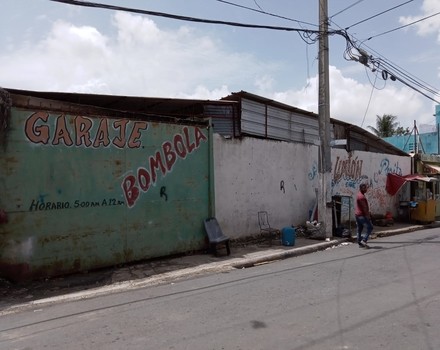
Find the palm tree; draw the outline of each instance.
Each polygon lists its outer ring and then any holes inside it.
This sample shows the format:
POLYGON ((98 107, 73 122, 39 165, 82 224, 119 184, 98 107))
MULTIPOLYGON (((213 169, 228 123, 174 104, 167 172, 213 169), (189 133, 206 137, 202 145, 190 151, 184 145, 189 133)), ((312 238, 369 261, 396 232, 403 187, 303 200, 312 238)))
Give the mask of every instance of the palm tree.
POLYGON ((390 114, 385 114, 381 117, 378 115, 376 115, 376 127, 368 126, 369 129, 377 136, 383 138, 393 136, 396 132, 397 129, 400 123, 396 121, 397 118, 398 117, 390 114))

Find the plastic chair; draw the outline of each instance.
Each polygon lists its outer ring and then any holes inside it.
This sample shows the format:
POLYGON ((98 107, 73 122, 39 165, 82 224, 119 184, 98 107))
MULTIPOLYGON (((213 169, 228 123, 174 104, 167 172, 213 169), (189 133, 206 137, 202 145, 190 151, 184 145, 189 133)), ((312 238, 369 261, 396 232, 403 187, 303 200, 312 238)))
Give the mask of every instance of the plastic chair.
POLYGON ((262 233, 268 236, 270 245, 272 244, 272 239, 276 239, 281 236, 281 232, 279 229, 271 227, 270 223, 269 222, 269 216, 267 212, 268 211, 259 211, 258 214, 258 221, 260 229, 260 233, 262 233))
POLYGON ((219 244, 224 245, 227 251, 227 255, 230 255, 229 238, 223 234, 219 225, 216 218, 212 217, 204 220, 205 230, 208 236, 210 248, 210 250, 214 255, 218 256, 218 252, 217 247, 219 244))

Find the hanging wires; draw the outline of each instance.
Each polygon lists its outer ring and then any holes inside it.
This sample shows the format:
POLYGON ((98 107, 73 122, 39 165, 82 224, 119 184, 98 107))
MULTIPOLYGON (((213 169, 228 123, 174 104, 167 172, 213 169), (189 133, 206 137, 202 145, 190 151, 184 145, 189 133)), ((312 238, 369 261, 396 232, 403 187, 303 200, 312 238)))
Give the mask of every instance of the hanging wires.
POLYGON ((334 17, 342 13, 351 8, 364 1, 365 0, 358 0, 358 1, 347 7, 340 11, 329 17, 330 20, 334 17))
POLYGON ((251 11, 263 14, 269 16, 294 22, 298 23, 303 31, 298 33, 303 41, 307 44, 312 44, 316 43, 318 39, 318 35, 316 32, 308 31, 301 24, 309 25, 315 27, 319 27, 319 25, 314 24, 307 22, 301 21, 287 17, 279 15, 264 11, 260 6, 256 3, 259 9, 257 9, 234 3, 229 1, 223 0, 216 0, 218 2, 233 6, 251 11))
POLYGON ((363 49, 354 45, 348 48, 351 50, 355 49, 360 54, 356 55, 350 50, 350 54, 347 54, 347 57, 353 56, 355 60, 363 64, 374 72, 380 73, 381 78, 385 81, 389 79, 392 81, 398 81, 413 90, 419 93, 429 99, 437 103, 440 103, 440 90, 433 87, 417 78, 406 71, 395 65, 385 58, 371 56, 363 49))
POLYGON ((263 10, 256 0, 254 0, 255 5, 262 11, 263 11, 263 10))
POLYGON ((370 104, 372 99, 373 93, 376 88, 376 82, 378 73, 375 74, 375 79, 373 85, 372 83, 372 88, 370 94, 366 109, 363 117, 362 122, 360 126, 363 127, 363 125, 365 121, 366 116, 368 112, 370 104))
POLYGON ((381 12, 375 15, 369 17, 365 19, 355 23, 345 28, 345 30, 351 29, 353 27, 357 25, 365 22, 372 19, 382 15, 386 13, 396 9, 409 3, 415 1, 413 0, 409 0, 405 2, 391 8, 381 12))
POLYGON ((315 27, 319 27, 318 25, 311 23, 298 20, 283 16, 264 11, 261 8, 257 3, 257 5, 260 9, 260 10, 242 5, 241 5, 231 2, 223 0, 216 0, 216 1, 233 6, 252 11, 270 16, 290 21, 295 22, 299 24, 303 24, 308 25, 315 27))
MULTIPOLYGON (((353 56, 355 61, 360 61, 357 59, 362 51, 364 61, 368 61, 371 57, 375 63, 375 67, 371 67, 368 65, 365 66, 370 69, 374 72, 378 69, 381 73, 380 65, 382 64, 384 68, 396 73, 393 74, 396 76, 400 74, 406 77, 417 85, 426 90, 432 94, 438 96, 440 90, 419 78, 415 76, 403 68, 394 63, 390 60, 379 53, 372 48, 365 44, 366 39, 359 44, 353 44, 359 41, 352 35, 347 33, 351 38, 352 49, 357 50, 349 56, 353 56), (374 53, 378 57, 374 58, 366 52, 374 53), (365 49, 361 48, 365 47, 365 49)), ((384 74, 387 79, 389 75, 384 73, 384 74)))
POLYGON ((128 12, 146 15, 162 17, 178 20, 209 24, 216 24, 247 28, 262 29, 299 32, 319 34, 319 31, 306 29, 287 27, 264 25, 259 25, 236 22, 217 20, 213 20, 172 14, 132 8, 124 7, 92 2, 75 0, 48 0, 50 1, 79 6, 105 9, 128 12))
MULTIPOLYGON (((209 24, 215 24, 239 27, 245 28, 262 29, 295 32, 299 33, 304 41, 309 44, 314 43, 319 40, 320 32, 319 30, 314 30, 299 28, 286 27, 266 25, 259 25, 236 22, 217 20, 213 20, 193 17, 177 15, 172 14, 131 8, 84 1, 74 0, 48 0, 50 1, 73 5, 86 7, 107 9, 111 10, 128 12, 146 15, 162 17, 178 20, 209 24)), ((325 34, 330 35, 341 34, 341 31, 329 31, 325 34)))
MULTIPOLYGON (((344 52, 344 58, 348 60, 353 60, 361 63, 373 70, 380 71, 383 79, 397 80, 428 98, 438 103, 438 101, 427 94, 428 93, 439 95, 437 92, 409 76, 389 63, 388 61, 380 58, 376 58, 370 55, 358 45, 354 38, 348 34, 346 30, 331 30, 326 33, 328 35, 342 35, 346 40, 346 48, 344 52)), ((50 0, 50 1, 79 6, 106 9, 129 12, 146 15, 163 17, 177 20, 211 24, 215 24, 249 28, 264 29, 295 32, 300 33, 302 38, 309 44, 314 43, 319 40, 320 33, 319 30, 263 25, 258 25, 217 20, 213 20, 184 16, 138 9, 124 7, 77 0, 50 0)), ((434 14, 419 21, 432 17, 438 14, 434 14)))
POLYGON ((440 14, 440 12, 438 12, 420 19, 407 24, 401 26, 387 31, 373 36, 367 39, 368 40, 396 31, 407 27, 423 21, 431 18, 436 16, 440 14))
MULTIPOLYGON (((341 34, 346 38, 346 47, 343 55, 344 59, 358 62, 362 64, 367 68, 376 73, 376 78, 379 73, 383 80, 386 81, 389 79, 393 81, 398 81, 413 90, 419 93, 425 97, 439 104, 440 96, 439 89, 433 87, 412 75, 403 69, 392 63, 387 59, 383 57, 374 57, 361 47, 362 46, 369 47, 361 43, 360 45, 357 39, 352 35, 348 34, 347 30, 341 30, 341 34)), ((378 56, 382 56, 379 53, 378 56)))

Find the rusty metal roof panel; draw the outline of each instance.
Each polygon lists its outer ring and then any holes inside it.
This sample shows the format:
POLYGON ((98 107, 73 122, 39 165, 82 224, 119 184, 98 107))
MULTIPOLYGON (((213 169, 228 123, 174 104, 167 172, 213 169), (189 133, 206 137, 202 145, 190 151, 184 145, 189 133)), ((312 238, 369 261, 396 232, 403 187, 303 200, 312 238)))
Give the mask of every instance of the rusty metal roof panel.
POLYGON ((204 114, 212 119, 213 128, 214 132, 226 137, 235 137, 239 135, 239 125, 237 109, 235 105, 226 105, 206 104, 205 107, 205 112, 204 114))
POLYGON ((54 92, 45 92, 11 89, 5 89, 11 94, 65 102, 82 105, 85 105, 112 110, 135 112, 171 116, 188 117, 203 116, 205 112, 204 106, 208 104, 212 106, 230 106, 234 104, 234 101, 212 100, 178 99, 174 98, 144 97, 107 95, 54 92))
POLYGON ((266 128, 266 113, 265 106, 256 102, 248 100, 243 99, 241 102, 241 131, 244 133, 259 136, 265 137, 267 135, 266 128))
POLYGON ((276 106, 266 105, 258 101, 246 99, 241 99, 241 118, 242 132, 247 134, 280 140, 315 144, 319 140, 318 124, 318 120, 308 113, 303 115, 297 110, 286 110, 276 106))

